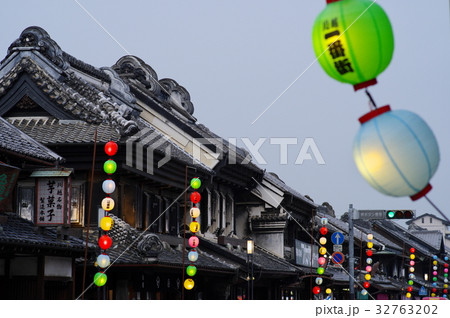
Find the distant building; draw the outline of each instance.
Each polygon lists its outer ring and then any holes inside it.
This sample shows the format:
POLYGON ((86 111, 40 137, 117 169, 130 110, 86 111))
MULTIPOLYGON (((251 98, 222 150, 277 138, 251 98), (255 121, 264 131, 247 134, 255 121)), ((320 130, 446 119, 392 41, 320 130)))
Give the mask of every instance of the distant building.
POLYGON ((448 221, 438 217, 433 214, 427 213, 420 215, 415 218, 410 220, 406 222, 410 229, 419 228, 425 229, 429 231, 440 231, 444 240, 444 243, 447 248, 450 248, 450 232, 449 228, 450 224, 448 221))

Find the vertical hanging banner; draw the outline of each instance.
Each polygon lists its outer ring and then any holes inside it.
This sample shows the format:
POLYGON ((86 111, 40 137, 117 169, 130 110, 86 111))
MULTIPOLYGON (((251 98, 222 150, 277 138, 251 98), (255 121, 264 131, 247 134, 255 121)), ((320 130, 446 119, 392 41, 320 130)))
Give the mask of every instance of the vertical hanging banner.
MULTIPOLYGON (((190 200, 192 203, 192 207, 189 212, 192 219, 192 221, 189 226, 189 228, 192 234, 188 241, 191 250, 188 254, 188 260, 190 261, 190 265, 186 269, 186 274, 191 278, 187 278, 184 282, 184 289, 190 290, 195 287, 195 283, 192 277, 196 275, 197 271, 197 267, 193 264, 198 260, 198 253, 196 250, 199 244, 199 240, 197 234, 200 229, 200 224, 196 220, 200 215, 200 210, 197 206, 201 199, 200 192, 195 191, 190 194, 190 200)), ((198 190, 201 186, 201 180, 198 178, 193 178, 190 183, 190 185, 194 190, 198 190)))

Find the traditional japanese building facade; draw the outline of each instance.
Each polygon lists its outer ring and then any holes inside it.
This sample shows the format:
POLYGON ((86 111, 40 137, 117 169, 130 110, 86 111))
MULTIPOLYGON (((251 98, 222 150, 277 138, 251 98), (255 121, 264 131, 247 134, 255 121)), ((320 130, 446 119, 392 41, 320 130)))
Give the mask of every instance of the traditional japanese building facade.
MULTIPOLYGON (((12 203, 5 213, 14 224, 24 223, 24 233, 51 233, 50 243, 41 243, 53 253, 69 255, 73 275, 65 279, 63 298, 110 299, 248 299, 250 282, 254 287, 254 299, 312 299, 313 282, 316 277, 317 242, 320 218, 330 217, 330 231, 345 230, 346 223, 335 218, 328 204, 320 205, 288 186, 274 173, 267 172, 253 163, 248 152, 229 143, 194 118, 194 106, 187 90, 172 79, 159 79, 154 69, 136 56, 121 57, 113 66, 98 68, 83 62, 63 51, 44 29, 30 26, 12 43, 0 65, 0 123, 28 142, 21 145, 20 157, 38 164, 21 174, 14 191, 12 203), (113 243, 107 254, 111 257, 111 266, 107 268, 108 284, 100 288, 93 286, 92 279, 98 269, 95 265, 96 256, 102 252, 96 243, 100 234, 99 221, 104 214, 100 204, 103 198, 102 183, 107 176, 101 167, 108 158, 102 148, 111 140, 118 144, 119 150, 114 157, 118 168, 112 177, 117 185, 111 197, 116 203, 111 213, 114 225, 109 233, 113 243), (48 224, 39 226, 39 176, 48 178, 49 172, 41 166, 49 166, 53 171, 64 171, 70 183, 65 199, 68 204, 66 223, 60 225, 48 224), (192 290, 184 290, 183 283, 186 275, 190 217, 189 182, 195 176, 201 180, 199 209, 201 213, 197 220, 200 224, 197 269, 192 290), (247 240, 255 241, 255 253, 249 259, 247 240), (67 248, 60 248, 60 240, 64 240, 67 248)), ((329 266, 324 275, 325 286, 332 288, 337 299, 348 298, 348 275, 338 266, 329 266)), ((397 258, 401 260, 401 237, 390 240, 381 234, 374 241, 380 263, 390 262, 390 256, 383 256, 384 247, 389 246, 397 258)), ((0 253, 0 280, 6 279, 11 257, 0 253)), ((1 147, 0 160, 22 166, 7 147, 1 147)), ((7 242, 13 234, 22 231, 20 226, 15 226, 13 232, 0 232, 0 242, 7 242)), ((391 280, 379 278, 372 292, 393 284, 391 280)), ((23 243, 33 256, 48 257, 35 252, 33 239, 23 243)), ((45 277, 41 264, 35 279, 40 287, 45 277)), ((355 248, 362 248, 365 238, 355 241, 355 248)), ((49 293, 39 293, 39 298, 51 298, 49 282, 49 293)), ((0 284, 0 298, 7 294, 0 284)), ((16 294, 15 298, 20 299, 32 296, 16 294)), ((366 233, 363 224, 358 234, 366 233)), ((393 265, 401 271, 402 264, 393 265)), ((419 252, 429 258, 424 249, 419 252)))

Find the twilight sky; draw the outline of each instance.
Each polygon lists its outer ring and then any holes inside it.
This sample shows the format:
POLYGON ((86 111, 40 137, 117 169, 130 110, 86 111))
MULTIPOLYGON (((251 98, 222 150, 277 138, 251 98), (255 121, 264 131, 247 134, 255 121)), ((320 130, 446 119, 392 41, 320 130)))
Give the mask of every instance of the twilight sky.
MULTIPOLYGON (((36 25, 44 28, 63 50, 79 59, 98 67, 113 65, 121 56, 129 54, 139 56, 156 71, 159 78, 172 78, 188 90, 195 108, 194 116, 215 133, 225 138, 235 138, 240 146, 244 146, 242 139, 261 144, 259 152, 266 163, 259 166, 275 173, 290 186, 313 198, 316 203, 329 202, 339 216, 347 210, 350 203, 360 209, 380 209, 401 208, 416 209, 418 214, 429 213, 439 215, 424 198, 414 202, 407 198, 388 197, 374 190, 360 175, 355 166, 352 155, 353 140, 359 127, 358 118, 369 111, 368 99, 363 90, 354 93, 352 86, 338 82, 326 75, 315 59, 311 39, 312 26, 316 16, 325 8, 326 0, 275 1, 259 0, 143 1, 23 0, 5 2, 0 13, 0 57, 4 57, 9 46, 27 26, 36 25), (314 158, 295 165, 304 140, 313 140, 325 163, 320 166, 314 158), (276 138, 290 138, 289 143, 297 140, 297 144, 288 144, 286 157, 281 156, 279 142, 276 138), (296 82, 274 103, 272 102, 298 78, 296 82)), ((394 30, 395 44, 394 56, 389 66, 378 78, 378 85, 368 88, 379 107, 388 104, 394 109, 405 109, 416 113, 430 125, 438 141, 442 158, 439 167, 431 182, 433 189, 428 196, 450 218, 449 204, 450 148, 449 99, 450 43, 449 2, 445 0, 422 1, 416 0, 377 0, 378 4, 387 12, 394 30)))

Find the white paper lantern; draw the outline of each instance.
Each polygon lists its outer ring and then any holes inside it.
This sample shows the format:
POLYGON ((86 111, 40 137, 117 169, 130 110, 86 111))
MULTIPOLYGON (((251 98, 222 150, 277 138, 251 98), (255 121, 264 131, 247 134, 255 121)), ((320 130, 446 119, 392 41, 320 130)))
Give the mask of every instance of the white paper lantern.
POLYGON ((110 194, 114 192, 116 187, 114 180, 108 179, 104 181, 103 182, 102 187, 103 191, 107 194, 110 194))
POLYGON ((417 115, 409 111, 403 110, 391 111, 389 106, 383 106, 363 116, 359 119, 362 125, 354 140, 353 151, 354 160, 360 173, 372 187, 384 194, 397 197, 408 196, 415 200, 425 195, 431 188, 428 182, 434 174, 438 166, 440 158, 437 142, 433 133, 426 123, 417 115))

